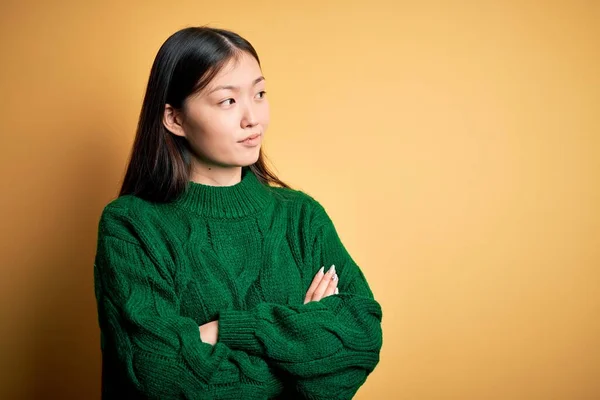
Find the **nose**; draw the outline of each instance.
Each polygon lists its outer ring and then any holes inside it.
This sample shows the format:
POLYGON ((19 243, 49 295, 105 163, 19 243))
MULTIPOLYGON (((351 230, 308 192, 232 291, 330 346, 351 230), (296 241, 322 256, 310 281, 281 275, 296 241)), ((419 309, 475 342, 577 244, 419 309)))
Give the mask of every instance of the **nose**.
POLYGON ((252 127, 256 125, 257 125, 258 121, 257 120, 255 111, 252 104, 246 104, 242 117, 241 124, 242 128, 252 127))

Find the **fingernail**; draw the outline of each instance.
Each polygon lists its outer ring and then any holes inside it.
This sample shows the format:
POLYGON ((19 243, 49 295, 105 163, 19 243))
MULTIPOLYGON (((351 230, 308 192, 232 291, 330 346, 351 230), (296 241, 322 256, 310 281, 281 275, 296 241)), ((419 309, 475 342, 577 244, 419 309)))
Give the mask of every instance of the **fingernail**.
POLYGON ((337 281, 338 277, 337 274, 334 274, 332 279, 335 281, 337 281))
POLYGON ((339 294, 339 290, 340 289, 336 288, 335 293, 338 294, 339 294))
POLYGON ((328 271, 328 273, 333 274, 335 273, 335 265, 332 265, 328 271))
POLYGON ((324 266, 322 266, 318 272, 319 273, 323 273, 324 271, 324 266))

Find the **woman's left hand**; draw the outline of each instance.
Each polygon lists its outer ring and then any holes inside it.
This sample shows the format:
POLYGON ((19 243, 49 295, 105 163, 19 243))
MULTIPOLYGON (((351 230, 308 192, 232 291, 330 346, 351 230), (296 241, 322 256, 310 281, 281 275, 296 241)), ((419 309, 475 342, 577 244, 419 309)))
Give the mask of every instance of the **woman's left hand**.
POLYGON ((218 336, 218 320, 216 320, 208 323, 204 324, 199 327, 201 341, 212 345, 216 344, 218 336))

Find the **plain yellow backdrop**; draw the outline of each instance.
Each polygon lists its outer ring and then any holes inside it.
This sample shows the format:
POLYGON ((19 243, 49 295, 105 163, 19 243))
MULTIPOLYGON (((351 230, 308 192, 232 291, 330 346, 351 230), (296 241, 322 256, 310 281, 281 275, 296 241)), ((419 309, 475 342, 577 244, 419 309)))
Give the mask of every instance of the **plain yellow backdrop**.
POLYGON ((277 1, 3 1, 0 7, 0 204, 1 298, 0 399, 99 399, 100 355, 92 273, 98 217, 104 205, 116 195, 128 156, 152 60, 166 38, 181 27, 205 24, 235 30, 253 42, 262 59, 273 116, 264 147, 282 179, 316 197, 326 206, 346 246, 363 269, 383 309, 384 344, 380 364, 357 394, 356 399, 600 399, 600 2, 596 1, 277 1))

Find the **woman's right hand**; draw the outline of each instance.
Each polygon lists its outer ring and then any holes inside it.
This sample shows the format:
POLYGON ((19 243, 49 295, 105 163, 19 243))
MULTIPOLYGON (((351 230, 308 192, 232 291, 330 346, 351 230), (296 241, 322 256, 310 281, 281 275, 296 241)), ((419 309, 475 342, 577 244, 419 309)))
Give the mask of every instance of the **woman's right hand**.
POLYGON ((319 270, 315 276, 305 296, 304 304, 313 301, 318 301, 325 297, 339 293, 337 286, 338 282, 338 277, 335 271, 335 267, 333 264, 328 271, 324 274, 324 266, 319 270))

